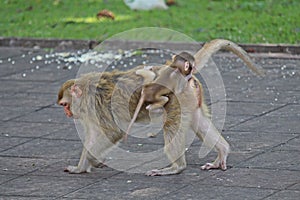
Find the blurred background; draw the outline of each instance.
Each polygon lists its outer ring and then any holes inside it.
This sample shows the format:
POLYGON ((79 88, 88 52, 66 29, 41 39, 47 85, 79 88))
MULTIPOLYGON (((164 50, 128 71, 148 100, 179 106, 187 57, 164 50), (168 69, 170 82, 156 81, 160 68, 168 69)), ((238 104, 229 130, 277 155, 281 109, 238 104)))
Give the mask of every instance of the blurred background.
POLYGON ((87 0, 2 0, 0 3, 0 36, 5 37, 55 38, 68 39, 91 39, 102 41, 117 33, 134 28, 143 27, 160 27, 169 28, 183 33, 198 41, 207 41, 216 38, 223 38, 242 43, 276 43, 299 44, 300 40, 300 0, 294 0, 187 0, 87 0), (151 3, 156 4, 163 3, 165 7, 151 7, 151 3), (140 9, 140 6, 145 6, 147 9, 140 9))

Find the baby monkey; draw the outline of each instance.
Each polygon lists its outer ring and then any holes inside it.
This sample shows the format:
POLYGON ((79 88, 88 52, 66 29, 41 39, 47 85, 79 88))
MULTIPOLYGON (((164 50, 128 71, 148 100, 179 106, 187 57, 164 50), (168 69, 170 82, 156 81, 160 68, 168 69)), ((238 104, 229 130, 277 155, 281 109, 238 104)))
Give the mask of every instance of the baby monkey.
POLYGON ((181 52, 180 54, 173 56, 171 64, 164 67, 160 67, 157 76, 150 68, 140 69, 136 71, 136 74, 143 76, 145 85, 143 86, 140 99, 136 108, 132 119, 130 123, 126 132, 125 141, 132 126, 135 121, 142 106, 145 102, 150 104, 145 108, 148 110, 152 110, 156 109, 161 108, 169 101, 168 94, 173 93, 177 94, 183 91, 187 85, 188 81, 192 76, 193 71, 195 67, 195 61, 194 56, 186 52, 181 52))

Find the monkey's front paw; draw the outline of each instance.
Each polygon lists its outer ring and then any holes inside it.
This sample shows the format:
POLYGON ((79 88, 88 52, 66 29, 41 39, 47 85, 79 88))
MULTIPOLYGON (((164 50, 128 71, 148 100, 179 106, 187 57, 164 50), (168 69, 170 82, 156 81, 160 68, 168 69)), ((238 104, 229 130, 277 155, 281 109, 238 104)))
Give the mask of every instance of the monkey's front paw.
POLYGON ((68 172, 71 174, 88 173, 92 171, 91 170, 90 168, 85 170, 81 169, 76 166, 68 166, 68 167, 64 169, 64 172, 68 172))
POLYGON ((162 175, 161 170, 151 170, 145 173, 147 174, 144 175, 149 176, 161 176, 162 175))

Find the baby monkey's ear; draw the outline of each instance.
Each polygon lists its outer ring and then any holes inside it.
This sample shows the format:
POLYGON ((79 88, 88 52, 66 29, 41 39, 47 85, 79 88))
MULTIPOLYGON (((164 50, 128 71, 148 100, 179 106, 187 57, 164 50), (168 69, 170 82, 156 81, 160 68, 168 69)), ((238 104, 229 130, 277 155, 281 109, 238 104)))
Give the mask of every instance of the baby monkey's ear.
POLYGON ((189 62, 187 61, 185 61, 184 66, 184 70, 187 71, 189 70, 190 66, 189 62))
POLYGON ((177 55, 173 55, 172 57, 172 61, 175 61, 175 59, 177 55))

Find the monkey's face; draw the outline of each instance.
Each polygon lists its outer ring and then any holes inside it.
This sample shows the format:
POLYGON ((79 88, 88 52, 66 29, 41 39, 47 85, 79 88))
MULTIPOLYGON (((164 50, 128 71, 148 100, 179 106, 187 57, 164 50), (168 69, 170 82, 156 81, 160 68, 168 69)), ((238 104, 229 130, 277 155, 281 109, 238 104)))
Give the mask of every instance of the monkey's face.
POLYGON ((71 88, 68 88, 64 89, 60 89, 64 91, 61 91, 62 96, 58 98, 57 103, 59 105, 64 107, 64 111, 66 115, 66 116, 71 117, 73 116, 73 114, 71 110, 72 97, 71 94, 71 88))

